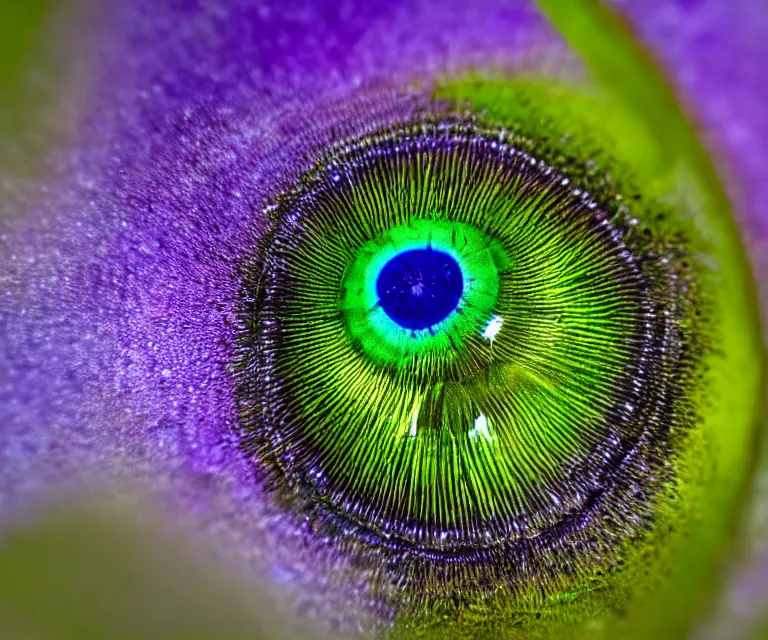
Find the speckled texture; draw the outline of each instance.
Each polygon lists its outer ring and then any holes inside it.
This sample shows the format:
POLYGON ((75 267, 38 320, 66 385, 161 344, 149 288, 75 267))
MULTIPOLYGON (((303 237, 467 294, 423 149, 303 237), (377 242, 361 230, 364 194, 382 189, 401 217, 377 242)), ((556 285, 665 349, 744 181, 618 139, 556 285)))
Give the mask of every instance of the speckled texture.
MULTIPOLYGON (((118 3, 96 19, 100 27, 86 65, 89 74, 69 146, 52 150, 48 178, 41 179, 0 232, 0 425, 0 513, 10 514, 50 492, 84 487, 98 478, 132 479, 156 491, 180 519, 179 527, 211 538, 220 556, 257 576, 267 575, 290 590, 302 610, 344 629, 369 628, 382 612, 365 602, 365 579, 331 556, 269 507, 231 435, 236 410, 227 367, 233 346, 238 282, 234 264, 257 240, 262 199, 286 184, 304 166, 307 154, 334 137, 333 125, 349 131, 406 115, 420 102, 408 87, 411 81, 471 67, 523 67, 578 73, 578 66, 527 1, 326 2, 177 2, 169 9, 149 0, 118 3), (344 603, 362 603, 352 611, 344 603)), ((665 65, 688 105, 698 117, 729 181, 758 266, 768 238, 768 183, 763 177, 768 136, 768 69, 757 62, 768 58, 768 13, 760 2, 634 0, 618 2, 665 65)), ((733 603, 768 598, 753 580, 737 584, 733 603)))

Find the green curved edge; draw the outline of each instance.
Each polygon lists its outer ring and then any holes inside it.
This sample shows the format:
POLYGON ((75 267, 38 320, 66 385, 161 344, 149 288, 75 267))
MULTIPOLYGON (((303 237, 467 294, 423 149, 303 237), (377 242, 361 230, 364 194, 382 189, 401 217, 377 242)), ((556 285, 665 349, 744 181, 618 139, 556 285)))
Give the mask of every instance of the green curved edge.
MULTIPOLYGON (((743 335, 739 336, 747 381, 757 365, 758 392, 766 388, 766 351, 761 335, 756 282, 743 275, 751 273, 744 250, 738 239, 741 234, 732 215, 730 203, 713 163, 669 83, 650 55, 633 35, 628 25, 617 12, 599 0, 535 0, 538 6, 571 47, 583 60, 597 81, 636 124, 635 136, 642 139, 643 148, 653 147, 656 177, 662 183, 673 184, 706 224, 698 225, 702 233, 720 254, 729 257, 716 265, 721 277, 723 301, 732 309, 746 308, 752 310, 752 323, 742 317, 743 335)), ((679 576, 660 592, 650 614, 632 630, 622 629, 623 638, 669 638, 684 637, 697 613, 701 613, 718 587, 721 576, 713 573, 694 551, 681 560, 679 576), (704 595, 695 602, 683 595, 697 591, 704 595), (708 589, 701 589, 701 582, 708 582, 708 589)), ((754 425, 763 422, 766 414, 765 400, 756 393, 751 418, 754 425)), ((731 521, 725 531, 711 532, 710 538, 713 548, 717 545, 716 535, 738 534, 731 521)), ((744 499, 749 489, 742 484, 740 491, 744 499)), ((760 438, 762 429, 755 429, 756 438, 760 438)), ((758 451, 758 442, 753 442, 752 451, 758 451)), ((755 464, 755 458, 740 464, 755 464)), ((731 443, 723 442, 720 447, 728 448, 731 443)), ((732 416, 734 420, 750 416, 732 416)))

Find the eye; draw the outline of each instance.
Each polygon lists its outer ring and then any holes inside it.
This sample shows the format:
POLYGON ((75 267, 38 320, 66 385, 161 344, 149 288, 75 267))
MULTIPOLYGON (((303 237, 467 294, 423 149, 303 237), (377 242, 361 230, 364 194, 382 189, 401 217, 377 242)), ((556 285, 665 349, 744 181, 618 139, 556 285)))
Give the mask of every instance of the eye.
POLYGON ((532 633, 579 626, 637 606, 678 563, 685 547, 713 553, 699 531, 716 527, 744 480, 756 393, 757 364, 749 350, 754 317, 746 299, 739 309, 724 299, 721 263, 734 257, 718 251, 685 201, 675 201, 644 180, 646 169, 610 140, 609 115, 594 101, 571 90, 509 79, 493 80, 472 76, 447 79, 434 90, 434 104, 410 119, 336 141, 293 186, 264 208, 271 227, 244 268, 239 392, 243 448, 280 503, 377 576, 374 586, 412 626, 431 628, 439 611, 441 626, 480 630, 509 620, 532 633), (469 623, 460 619, 479 608, 483 612, 469 623))
POLYGON ((656 142, 638 135, 635 117, 607 97, 573 87, 479 74, 439 80, 427 107, 372 129, 365 121, 346 123, 353 132, 316 151, 312 166, 264 207, 270 229, 243 268, 243 333, 238 354, 241 446, 277 501, 373 575, 374 594, 394 606, 401 632, 472 633, 512 624, 526 634, 588 633, 596 623, 626 632, 659 606, 658 594, 687 583, 686 611, 702 596, 685 564, 716 555, 745 479, 758 395, 759 363, 755 314, 736 237, 721 234, 728 210, 712 208, 717 187, 698 194, 681 186, 656 142))
MULTIPOLYGON (((490 69, 486 61, 471 72, 414 65, 386 74, 387 89, 308 90, 308 102, 275 110, 254 99, 252 68, 235 87, 249 45, 219 54, 228 79, 196 69, 212 90, 183 93, 191 62, 150 77, 176 79, 169 92, 161 79, 131 120, 147 127, 104 143, 117 170, 92 182, 85 168, 81 179, 100 212, 66 274, 86 280, 95 295, 71 302, 79 315, 110 331, 88 361, 110 385, 86 393, 90 423, 127 425, 95 458, 118 458, 182 496, 182 510, 204 511, 215 544, 234 540, 234 557, 267 581, 305 583, 284 575, 320 576, 311 586, 325 593, 355 593, 381 633, 395 638, 678 637, 712 595, 711 571, 722 556, 752 468, 762 349, 752 283, 723 192, 701 147, 660 79, 606 15, 559 7, 562 31, 603 83, 595 85, 490 69)), ((70 409, 48 429, 51 443, 72 430, 58 427, 70 409)), ((298 78, 264 68, 287 83, 293 93, 298 78)), ((72 326, 62 323, 72 344, 83 345, 72 326)), ((171 47, 180 58, 199 54, 171 47)))

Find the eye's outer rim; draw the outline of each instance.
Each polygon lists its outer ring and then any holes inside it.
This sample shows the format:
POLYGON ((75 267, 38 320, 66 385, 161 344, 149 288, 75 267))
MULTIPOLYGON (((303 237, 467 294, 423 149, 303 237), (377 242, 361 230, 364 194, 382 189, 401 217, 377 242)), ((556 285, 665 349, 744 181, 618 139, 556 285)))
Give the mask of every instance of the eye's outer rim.
MULTIPOLYGON (((296 490, 292 497, 283 495, 278 499, 286 508, 293 509, 302 514, 300 517, 311 523, 321 536, 347 535, 346 540, 339 544, 340 549, 356 558, 364 566, 371 566, 371 559, 367 553, 361 550, 354 540, 350 542, 352 536, 360 534, 354 529, 360 525, 345 519, 341 521, 337 518, 338 514, 328 518, 316 509, 308 508, 304 489, 294 486, 296 490)), ((297 198, 301 198, 301 194, 305 188, 311 188, 312 184, 323 179, 323 174, 329 173, 334 161, 327 156, 317 162, 314 169, 307 176, 297 188, 279 197, 270 204, 266 208, 274 224, 278 224, 281 212, 288 211, 297 198)), ((401 552, 405 550, 384 535, 377 538, 367 538, 367 543, 372 543, 378 548, 382 549, 387 548, 394 552, 401 552)), ((448 565, 462 558, 466 559, 470 554, 456 554, 451 561, 450 554, 440 554, 434 555, 434 551, 425 551, 421 559, 430 562, 436 558, 443 558, 448 565)), ((424 573, 429 574, 429 568, 418 564, 419 560, 412 560, 413 555, 418 557, 419 550, 414 548, 406 548, 406 553, 411 563, 412 573, 424 573)), ((252 294, 255 292, 246 285, 243 298, 248 301, 247 306, 257 309, 262 302, 252 294)), ((485 579, 481 576, 474 576, 473 580, 480 588, 485 587, 492 590, 493 580, 485 579)), ((257 280, 262 277, 263 273, 259 268, 249 274, 247 263, 244 269, 246 281, 249 277, 257 280)), ((259 470, 257 475, 266 477, 269 484, 275 481, 273 477, 255 462, 259 470)), ((436 117, 428 112, 419 116, 422 120, 416 120, 417 126, 424 126, 424 121, 436 117)), ((452 117, 467 126, 477 126, 473 124, 467 125, 467 115, 458 116, 454 114, 452 117)), ((354 145, 354 141, 346 140, 338 144, 338 148, 349 148, 354 145)), ((247 455, 253 459, 254 455, 246 439, 244 444, 247 455)), ((248 314, 246 310, 243 322, 248 323, 248 314)), ((393 574, 391 579, 403 581, 393 574)), ((418 596, 413 600, 419 605, 418 596)), ((442 112, 442 117, 446 119, 446 112, 442 112)), ((453 595, 461 600, 463 596, 453 595)), ((392 129, 387 132, 392 136, 392 129)), ((385 573, 391 570, 384 568, 385 573)), ((498 135, 498 131, 494 131, 494 135, 498 135)), ((245 408, 246 413, 251 409, 245 408)), ((387 131, 382 134, 386 137, 387 131)), ((472 550, 476 554, 478 550, 472 550)))

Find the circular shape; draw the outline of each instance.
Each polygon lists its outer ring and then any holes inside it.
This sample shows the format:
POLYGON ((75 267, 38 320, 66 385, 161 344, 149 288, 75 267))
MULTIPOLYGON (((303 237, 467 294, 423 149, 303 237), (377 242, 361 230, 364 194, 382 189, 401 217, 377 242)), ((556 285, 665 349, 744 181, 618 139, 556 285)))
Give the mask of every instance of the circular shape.
POLYGON ((239 390, 243 447, 273 493, 303 528, 360 566, 372 580, 372 592, 408 612, 435 611, 474 614, 495 608, 494 621, 539 621, 562 615, 585 621, 642 600, 691 553, 712 558, 713 545, 700 534, 702 512, 714 527, 726 521, 742 471, 737 455, 746 441, 755 385, 732 384, 743 369, 747 380, 756 380, 746 343, 734 338, 749 313, 736 296, 735 310, 720 280, 732 255, 699 234, 699 219, 653 199, 661 183, 644 180, 644 195, 625 166, 602 150, 622 150, 592 111, 577 112, 591 127, 560 117, 575 101, 543 101, 537 90, 481 82, 455 103, 472 102, 495 127, 458 117, 425 116, 357 139, 343 140, 266 209, 273 225, 256 261, 245 264, 239 390), (428 248, 448 256, 461 271, 462 292, 439 305, 403 314, 376 289, 383 272, 382 288, 402 294, 409 256, 423 256, 428 248), (735 437, 728 411, 739 411, 735 437))
POLYGON ((387 315, 401 327, 413 331, 426 329, 442 321, 455 311, 464 289, 464 280, 458 263, 447 253, 436 251, 429 246, 424 249, 412 249, 398 254, 387 262, 377 278, 376 291, 379 299, 378 303, 387 315))
POLYGON ((649 461, 641 452, 662 446, 678 393, 672 383, 685 363, 678 328, 669 320, 678 279, 650 278, 642 259, 626 242, 626 235, 597 204, 546 164, 467 122, 409 129, 352 144, 315 174, 294 198, 284 202, 256 292, 258 313, 257 378, 275 382, 252 389, 261 416, 249 442, 326 517, 340 519, 374 544, 399 544, 413 553, 448 558, 525 544, 530 538, 557 538, 589 521, 589 512, 615 498, 616 484, 636 475, 644 480, 649 461), (456 311, 427 329, 405 328, 381 306, 378 285, 382 273, 402 271, 397 256, 422 255, 426 246, 449 256, 460 267, 466 283, 456 311))
POLYGON ((427 218, 411 218, 408 224, 383 229, 359 248, 350 263, 342 280, 342 294, 339 305, 349 337, 375 362, 405 368, 412 357, 424 357, 431 354, 445 362, 452 360, 462 344, 491 320, 499 291, 499 273, 510 266, 503 248, 496 240, 468 223, 427 218), (386 266, 403 253, 423 251, 425 246, 444 255, 459 267, 462 282, 461 293, 453 311, 439 319, 422 327, 405 327, 388 314, 381 302, 378 281, 386 266))

